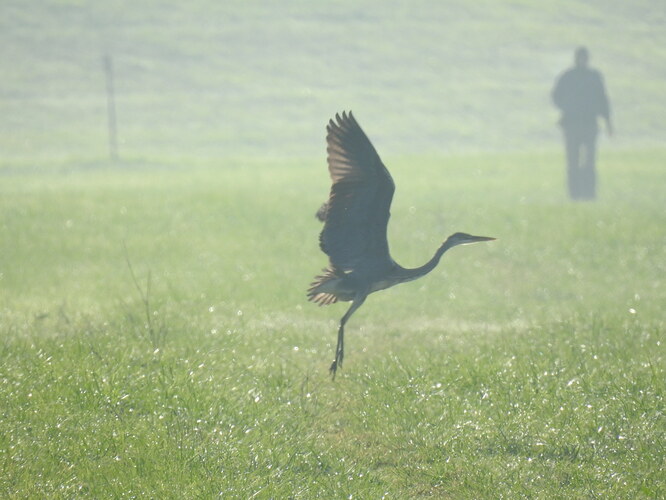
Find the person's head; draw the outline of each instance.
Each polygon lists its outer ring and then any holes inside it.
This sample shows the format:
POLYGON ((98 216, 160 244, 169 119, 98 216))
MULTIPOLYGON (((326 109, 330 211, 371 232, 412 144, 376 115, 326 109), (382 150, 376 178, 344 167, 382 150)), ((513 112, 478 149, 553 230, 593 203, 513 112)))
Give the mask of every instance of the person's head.
POLYGON ((576 48, 575 55, 575 66, 581 68, 587 67, 589 60, 589 52, 587 48, 583 46, 576 48))

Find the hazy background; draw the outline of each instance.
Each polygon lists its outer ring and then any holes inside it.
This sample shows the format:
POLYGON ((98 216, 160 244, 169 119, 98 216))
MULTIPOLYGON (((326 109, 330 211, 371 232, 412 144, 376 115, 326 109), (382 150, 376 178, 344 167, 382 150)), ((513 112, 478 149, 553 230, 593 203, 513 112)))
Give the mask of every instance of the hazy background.
POLYGON ((173 498, 351 498, 666 498, 664 411, 666 396, 666 213, 663 200, 666 181, 666 4, 665 0, 523 1, 170 1, 0 1, 0 498, 173 498), (313 215, 330 190, 324 138, 327 120, 342 109, 352 109, 390 169, 397 186, 388 234, 393 257, 405 267, 421 266, 454 230, 497 237, 497 241, 452 250, 427 278, 373 295, 347 324, 345 365, 332 384, 328 373, 344 304, 320 309, 306 300, 307 285, 327 261, 316 239, 322 227, 313 215), (617 136, 601 139, 598 201, 574 204, 567 198, 563 149, 550 94, 555 78, 571 64, 575 47, 589 45, 592 65, 604 72, 613 108, 617 136), (121 162, 109 162, 103 54, 114 58, 121 162))
POLYGON ((666 2, 605 0, 542 2, 512 1, 334 1, 330 2, 150 1, 1 1, 0 15, 0 160, 5 167, 43 164, 51 160, 93 162, 107 158, 106 103, 102 55, 113 56, 121 158, 130 159, 245 157, 324 157, 324 126, 331 114, 351 108, 383 155, 491 150, 534 150, 561 147, 556 112, 549 99, 555 77, 571 64, 575 47, 583 43, 591 49, 591 64, 604 72, 618 133, 613 141, 602 140, 603 148, 649 148, 666 146, 664 85, 666 71, 666 2))

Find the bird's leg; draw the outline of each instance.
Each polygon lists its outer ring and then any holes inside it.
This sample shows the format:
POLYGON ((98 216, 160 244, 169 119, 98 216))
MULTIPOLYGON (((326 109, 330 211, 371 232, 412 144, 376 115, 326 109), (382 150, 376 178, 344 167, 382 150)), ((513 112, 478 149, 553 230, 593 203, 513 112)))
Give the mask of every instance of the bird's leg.
POLYGON ((335 358, 330 367, 329 371, 333 379, 335 378, 336 372, 338 366, 342 367, 342 364, 344 356, 344 322, 341 320, 338 332, 338 337, 335 358))
POLYGON ((342 364, 344 356, 344 326, 353 313, 362 305, 368 295, 364 293, 362 294, 357 294, 353 300, 351 306, 345 314, 340 320, 335 358, 330 367, 329 371, 334 380, 336 373, 338 367, 342 367, 342 364))

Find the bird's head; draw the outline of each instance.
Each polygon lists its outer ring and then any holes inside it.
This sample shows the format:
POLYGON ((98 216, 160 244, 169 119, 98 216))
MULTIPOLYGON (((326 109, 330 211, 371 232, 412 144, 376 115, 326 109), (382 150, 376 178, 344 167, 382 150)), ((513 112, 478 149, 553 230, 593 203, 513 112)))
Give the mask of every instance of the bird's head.
POLYGON ((497 239, 492 237, 478 236, 471 235, 466 233, 458 232, 448 237, 443 246, 450 248, 459 245, 469 244, 474 243, 486 241, 491 241, 497 239))

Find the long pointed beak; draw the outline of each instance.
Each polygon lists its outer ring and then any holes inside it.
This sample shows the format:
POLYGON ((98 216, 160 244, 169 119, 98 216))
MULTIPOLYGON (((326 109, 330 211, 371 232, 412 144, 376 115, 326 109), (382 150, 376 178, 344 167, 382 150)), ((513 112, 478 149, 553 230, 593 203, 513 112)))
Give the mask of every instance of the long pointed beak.
POLYGON ((447 239, 452 246, 459 245, 465 245, 479 242, 488 241, 492 241, 497 238, 492 237, 480 236, 476 236, 464 233, 456 233, 447 239))

